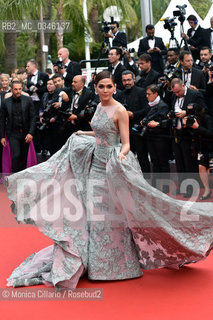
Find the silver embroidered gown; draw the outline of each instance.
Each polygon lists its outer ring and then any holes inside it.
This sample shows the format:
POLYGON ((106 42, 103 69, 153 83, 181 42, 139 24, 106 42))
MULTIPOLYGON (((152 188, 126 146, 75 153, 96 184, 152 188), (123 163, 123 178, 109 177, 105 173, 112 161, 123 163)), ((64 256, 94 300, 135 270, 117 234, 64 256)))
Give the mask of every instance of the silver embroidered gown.
POLYGON ((197 261, 206 257, 212 248, 213 244, 213 203, 191 203, 173 199, 150 186, 143 177, 138 163, 133 154, 129 152, 126 160, 118 161, 118 154, 121 148, 119 131, 114 125, 113 116, 117 106, 105 107, 99 105, 92 120, 92 127, 96 138, 90 136, 73 134, 68 140, 65 146, 47 161, 36 166, 15 174, 7 178, 8 194, 12 202, 12 210, 16 216, 17 221, 36 225, 42 233, 53 239, 54 244, 30 256, 15 269, 8 280, 8 286, 26 286, 46 283, 58 287, 75 288, 80 277, 87 271, 89 280, 110 280, 136 278, 142 275, 141 268, 146 269, 169 267, 177 268, 184 264, 197 261))

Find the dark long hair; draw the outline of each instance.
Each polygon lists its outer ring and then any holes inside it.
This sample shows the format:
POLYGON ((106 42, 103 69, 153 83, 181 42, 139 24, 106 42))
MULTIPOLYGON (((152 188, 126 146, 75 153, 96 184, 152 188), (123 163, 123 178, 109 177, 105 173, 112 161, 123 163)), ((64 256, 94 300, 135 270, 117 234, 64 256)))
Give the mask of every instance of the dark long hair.
POLYGON ((114 81, 114 77, 108 70, 104 70, 100 72, 95 76, 95 84, 97 85, 99 82, 100 81, 104 79, 108 78, 112 80, 113 84, 115 83, 114 81))

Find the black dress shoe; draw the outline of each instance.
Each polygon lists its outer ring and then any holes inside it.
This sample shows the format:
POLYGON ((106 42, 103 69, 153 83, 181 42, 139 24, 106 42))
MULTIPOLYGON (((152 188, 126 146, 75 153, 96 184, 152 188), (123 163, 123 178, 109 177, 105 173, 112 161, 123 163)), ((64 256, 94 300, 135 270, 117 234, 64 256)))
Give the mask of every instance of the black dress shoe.
POLYGON ((212 192, 210 191, 206 196, 202 196, 201 195, 200 200, 205 200, 209 198, 210 198, 212 192))

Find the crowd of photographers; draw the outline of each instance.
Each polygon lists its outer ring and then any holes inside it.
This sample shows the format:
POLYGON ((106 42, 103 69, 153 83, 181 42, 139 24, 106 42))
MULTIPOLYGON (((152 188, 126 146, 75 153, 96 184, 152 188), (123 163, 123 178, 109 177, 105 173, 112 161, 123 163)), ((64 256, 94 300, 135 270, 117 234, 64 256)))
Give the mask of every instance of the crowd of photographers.
MULTIPOLYGON (((161 38, 155 36, 155 30, 153 25, 147 25, 146 29, 147 35, 140 42, 138 50, 138 59, 132 57, 129 51, 125 49, 127 45, 126 33, 119 31, 119 22, 113 21, 104 30, 105 42, 112 38, 112 46, 108 48, 109 71, 113 74, 117 88, 114 94, 115 99, 122 103, 128 111, 130 132, 130 148, 136 154, 145 178, 149 179, 152 170, 152 185, 158 187, 165 193, 169 193, 170 160, 175 160, 178 182, 176 194, 183 193, 181 185, 187 179, 193 179, 195 173, 200 173, 200 177, 204 186, 204 192, 200 200, 208 199, 211 194, 209 183, 209 170, 213 170, 213 79, 212 46, 213 42, 210 32, 201 28, 194 16, 190 15, 187 19, 191 27, 187 34, 183 33, 184 45, 182 49, 172 48, 167 49, 161 38)), ((45 73, 38 71, 35 60, 29 60, 26 67, 15 70, 11 77, 5 73, 0 75, 1 105, 0 125, 1 145, 5 146, 6 133, 8 141, 11 141, 12 161, 14 161, 13 171, 22 170, 18 166, 17 158, 23 158, 21 139, 26 142, 27 132, 23 123, 23 113, 27 112, 16 102, 24 96, 29 103, 31 131, 36 152, 44 156, 48 154, 52 155, 60 149, 72 133, 78 130, 91 130, 90 122, 99 102, 99 98, 94 89, 94 75, 87 87, 85 79, 81 74, 81 66, 69 58, 69 51, 65 48, 58 50, 58 60, 54 63, 53 71, 49 70, 45 73), (17 89, 21 85, 21 93, 17 96, 17 89), (15 148, 11 137, 17 141, 15 148), (20 109, 15 110, 14 104, 20 109)), ((193 186, 189 185, 184 190, 184 197, 190 197, 193 193, 193 186)), ((173 22, 166 21, 171 28, 173 22)), ((211 23, 213 28, 213 17, 211 23)))

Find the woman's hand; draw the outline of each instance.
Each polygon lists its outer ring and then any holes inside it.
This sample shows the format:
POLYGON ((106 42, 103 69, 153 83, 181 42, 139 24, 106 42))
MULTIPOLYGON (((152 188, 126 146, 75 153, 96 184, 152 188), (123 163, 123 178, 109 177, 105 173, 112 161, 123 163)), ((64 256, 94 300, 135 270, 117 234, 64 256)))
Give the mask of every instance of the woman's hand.
POLYGON ((118 156, 119 161, 121 162, 123 158, 124 159, 127 160, 127 158, 121 151, 118 156))

